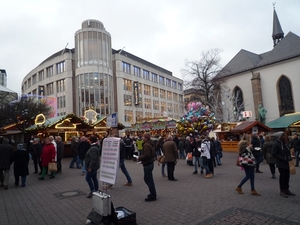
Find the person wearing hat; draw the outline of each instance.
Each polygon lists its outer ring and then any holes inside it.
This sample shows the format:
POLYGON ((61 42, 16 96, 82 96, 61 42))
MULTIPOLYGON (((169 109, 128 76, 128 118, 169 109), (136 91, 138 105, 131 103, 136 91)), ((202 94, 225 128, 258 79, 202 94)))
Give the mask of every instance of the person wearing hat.
POLYGON ((280 176, 279 177, 280 194, 281 196, 286 198, 289 196, 295 196, 295 194, 290 191, 289 188, 289 181, 290 177, 289 162, 290 161, 292 160, 291 156, 290 151, 285 141, 286 140, 286 136, 284 132, 281 131, 276 133, 275 132, 274 136, 277 137, 272 148, 272 154, 275 159, 276 157, 276 165, 279 171, 280 176))

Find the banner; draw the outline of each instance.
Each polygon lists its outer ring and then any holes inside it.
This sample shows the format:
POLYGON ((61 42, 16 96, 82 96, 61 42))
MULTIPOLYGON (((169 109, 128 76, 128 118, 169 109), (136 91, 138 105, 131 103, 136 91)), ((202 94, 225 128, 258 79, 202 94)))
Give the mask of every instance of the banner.
POLYGON ((112 137, 108 137, 110 138, 106 138, 103 140, 102 149, 101 159, 100 172, 100 181, 110 184, 114 185, 116 181, 118 168, 119 168, 120 140, 120 138, 112 137))

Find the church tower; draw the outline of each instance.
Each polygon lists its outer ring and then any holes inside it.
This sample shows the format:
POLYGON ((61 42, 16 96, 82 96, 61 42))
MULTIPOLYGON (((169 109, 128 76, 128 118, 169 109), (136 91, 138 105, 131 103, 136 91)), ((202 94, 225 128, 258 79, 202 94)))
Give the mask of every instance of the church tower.
POLYGON ((282 30, 279 20, 277 16, 277 14, 275 10, 275 6, 274 5, 273 20, 273 31, 272 36, 274 45, 272 46, 275 47, 284 37, 284 32, 282 30))

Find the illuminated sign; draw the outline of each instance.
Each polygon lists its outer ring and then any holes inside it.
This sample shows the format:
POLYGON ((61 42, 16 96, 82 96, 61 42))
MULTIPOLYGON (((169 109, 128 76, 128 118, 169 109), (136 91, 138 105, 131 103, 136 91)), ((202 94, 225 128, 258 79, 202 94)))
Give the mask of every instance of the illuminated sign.
POLYGON ((93 123, 97 121, 97 112, 93 110, 89 109, 90 110, 86 110, 84 114, 84 118, 89 122, 87 123, 93 123))
POLYGON ((44 115, 42 114, 38 114, 35 119, 35 125, 41 125, 45 123, 46 119, 44 115))
POLYGON ((65 119, 63 122, 59 123, 55 126, 55 128, 60 129, 76 129, 76 125, 72 123, 71 123, 69 119, 65 119))
POLYGON ((134 103, 135 105, 139 105, 139 87, 138 82, 134 81, 136 82, 133 82, 133 86, 134 96, 134 103))

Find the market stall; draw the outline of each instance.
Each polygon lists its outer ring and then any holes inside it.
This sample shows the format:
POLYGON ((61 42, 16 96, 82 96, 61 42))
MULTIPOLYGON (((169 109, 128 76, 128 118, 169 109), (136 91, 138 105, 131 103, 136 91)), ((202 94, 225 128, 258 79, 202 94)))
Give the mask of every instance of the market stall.
POLYGON ((131 125, 132 127, 131 131, 133 135, 137 136, 138 134, 146 132, 151 132, 152 135, 158 135, 163 136, 167 134, 176 134, 176 123, 179 121, 169 117, 160 117, 158 118, 145 118, 140 120, 136 123, 131 125))

